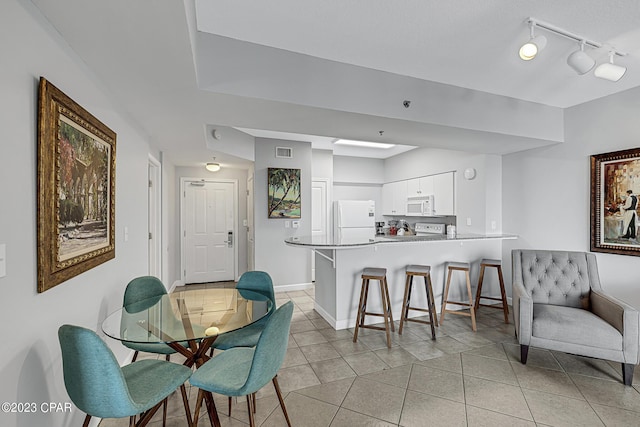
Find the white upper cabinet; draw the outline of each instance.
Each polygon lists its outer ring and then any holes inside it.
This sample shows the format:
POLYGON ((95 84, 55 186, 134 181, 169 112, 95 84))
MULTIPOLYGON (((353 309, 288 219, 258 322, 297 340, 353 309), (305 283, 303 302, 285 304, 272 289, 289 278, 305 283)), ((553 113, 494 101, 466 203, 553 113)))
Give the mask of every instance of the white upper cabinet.
POLYGON ((407 197, 413 197, 425 196, 427 195, 434 194, 434 176, 426 176, 423 177, 411 179, 407 181, 407 197))
POLYGON ((435 211, 435 215, 455 215, 455 210, 454 201, 455 197, 454 186, 454 172, 442 173, 444 174, 433 175, 433 188, 435 211))
POLYGON ((407 181, 399 181, 386 184, 383 185, 382 190, 382 215, 396 215, 400 216, 406 214, 407 185, 407 181))

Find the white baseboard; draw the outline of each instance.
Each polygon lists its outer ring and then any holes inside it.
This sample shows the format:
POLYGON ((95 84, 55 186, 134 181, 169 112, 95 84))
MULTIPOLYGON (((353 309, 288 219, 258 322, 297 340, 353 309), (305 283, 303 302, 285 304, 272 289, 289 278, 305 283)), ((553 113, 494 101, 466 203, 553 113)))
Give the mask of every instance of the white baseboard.
POLYGON ((175 288, 179 286, 183 286, 186 284, 181 280, 176 280, 171 286, 169 290, 168 289, 168 293, 172 293, 175 289, 175 288))
POLYGON ((280 285, 274 286, 274 290, 276 293, 281 292, 297 291, 301 290, 305 290, 309 289, 313 287, 313 283, 302 283, 300 284, 294 284, 280 285))

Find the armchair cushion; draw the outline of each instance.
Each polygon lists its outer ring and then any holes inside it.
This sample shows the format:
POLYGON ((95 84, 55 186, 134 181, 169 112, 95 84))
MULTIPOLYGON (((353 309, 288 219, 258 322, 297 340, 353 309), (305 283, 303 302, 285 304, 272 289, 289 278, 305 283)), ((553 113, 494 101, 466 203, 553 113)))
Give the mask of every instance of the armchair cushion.
POLYGON ((533 313, 532 336, 554 341, 621 351, 623 347, 621 334, 611 325, 599 317, 588 311, 579 308, 540 304, 533 304, 533 313))

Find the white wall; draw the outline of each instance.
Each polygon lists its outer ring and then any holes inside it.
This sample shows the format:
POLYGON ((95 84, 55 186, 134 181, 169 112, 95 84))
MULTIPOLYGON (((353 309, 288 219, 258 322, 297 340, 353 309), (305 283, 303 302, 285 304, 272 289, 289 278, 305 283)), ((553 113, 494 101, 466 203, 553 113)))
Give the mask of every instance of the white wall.
MULTIPOLYGON (((565 113, 565 144, 504 156, 503 161, 503 229, 521 236, 517 241, 505 242, 503 249, 503 260, 510 260, 512 248, 529 248, 590 251, 590 155, 637 147, 640 139, 640 130, 637 125, 640 108, 640 89, 637 88, 567 109, 565 113)), ((596 253, 601 281, 605 290, 632 305, 640 308, 640 294, 638 290, 640 257, 596 253)), ((505 270, 505 277, 510 284, 510 267, 505 270)))
MULTIPOLYGON (((7 275, 1 279, 0 337, 4 343, 0 349, 0 402, 70 402, 62 380, 62 365, 57 333, 59 326, 66 323, 80 325, 98 331, 104 318, 121 306, 124 288, 130 279, 147 273, 147 169, 149 149, 147 139, 131 126, 130 120, 121 113, 122 109, 110 99, 109 93, 77 57, 29 1, 5 0, 0 5, 0 52, 2 59, 0 86, 0 121, 4 134, 0 149, 0 194, 3 202, 0 211, 0 243, 6 243, 7 275), (43 76, 116 132, 116 258, 39 295, 36 289, 36 227, 37 89, 39 76, 43 76), (122 240, 125 225, 129 230, 129 241, 122 240)), ((41 412, 20 415, 0 413, 0 426, 80 425, 84 416, 75 406, 72 413, 46 414, 41 412)), ((122 362, 130 352, 112 339, 104 339, 122 362)))
POLYGON ((237 185, 238 192, 235 197, 238 199, 238 212, 236 212, 237 230, 236 240, 238 247, 238 276, 247 271, 247 238, 246 227, 243 226, 243 220, 247 219, 247 170, 227 168, 223 167, 220 171, 213 173, 208 171, 203 167, 176 167, 174 173, 174 185, 175 192, 172 199, 175 212, 174 222, 170 230, 173 235, 173 241, 176 249, 172 258, 173 273, 172 277, 176 280, 180 280, 181 252, 181 247, 180 232, 181 226, 180 205, 181 197, 180 178, 222 179, 233 179, 237 181, 237 185))
POLYGON ((311 144, 306 142, 288 141, 260 138, 256 138, 255 143, 256 154, 254 188, 255 246, 255 268, 269 273, 273 280, 274 286, 283 289, 287 287, 310 284, 311 280, 310 258, 307 250, 287 246, 284 242, 285 238, 293 236, 309 236, 311 232, 311 191, 312 155, 311 144), (271 219, 267 218, 268 194, 268 182, 267 171, 268 167, 293 168, 301 168, 301 212, 300 227, 296 229, 284 227, 286 219, 271 219), (277 146, 289 147, 293 148, 293 159, 275 158, 275 150, 277 146))

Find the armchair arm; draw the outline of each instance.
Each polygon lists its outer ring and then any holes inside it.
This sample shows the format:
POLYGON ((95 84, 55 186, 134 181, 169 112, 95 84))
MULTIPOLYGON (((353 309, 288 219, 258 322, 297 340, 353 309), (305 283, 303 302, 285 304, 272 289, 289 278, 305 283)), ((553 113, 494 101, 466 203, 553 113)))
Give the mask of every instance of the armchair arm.
POLYGON ((516 333, 520 344, 529 346, 532 332, 533 308, 533 301, 522 284, 518 282, 514 281, 512 290, 514 318, 516 329, 516 333))
POLYGON ((629 305, 599 291, 592 290, 590 298, 591 302, 592 312, 617 329, 623 335, 623 351, 625 358, 625 363, 633 364, 637 364, 639 360, 639 342, 640 316, 637 310, 629 305))

